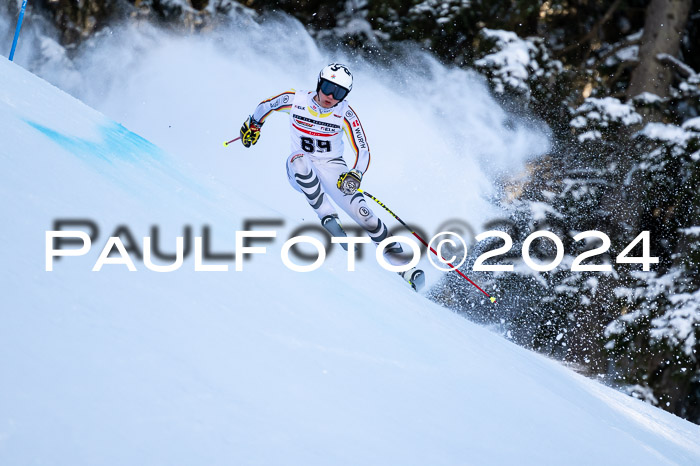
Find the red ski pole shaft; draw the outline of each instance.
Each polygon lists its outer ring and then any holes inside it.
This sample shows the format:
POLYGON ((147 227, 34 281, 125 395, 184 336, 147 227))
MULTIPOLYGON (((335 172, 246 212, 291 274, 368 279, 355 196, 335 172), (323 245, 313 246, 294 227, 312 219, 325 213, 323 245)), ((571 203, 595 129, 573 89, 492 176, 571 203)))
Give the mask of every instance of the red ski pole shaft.
POLYGON ((369 197, 376 202, 388 212, 405 227, 425 246, 445 263, 451 267, 456 272, 485 295, 487 296, 492 303, 496 303, 495 297, 492 297, 452 264, 439 254, 422 238, 414 231, 399 217, 383 203, 369 193, 359 188, 358 191, 369 197))
POLYGON ((229 141, 223 143, 224 147, 226 147, 230 144, 236 141, 241 139, 241 136, 238 137, 229 141))

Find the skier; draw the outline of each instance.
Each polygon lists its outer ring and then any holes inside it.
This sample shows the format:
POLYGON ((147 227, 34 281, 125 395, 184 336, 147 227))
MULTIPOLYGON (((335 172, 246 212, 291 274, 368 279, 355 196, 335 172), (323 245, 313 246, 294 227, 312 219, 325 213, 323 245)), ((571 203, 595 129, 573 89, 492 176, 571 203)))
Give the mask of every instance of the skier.
MULTIPOLYGON (((365 230, 376 245, 388 236, 388 228, 370 209, 362 194, 357 191, 370 163, 370 153, 363 127, 356 113, 345 99, 352 89, 353 76, 344 64, 331 63, 320 71, 315 92, 289 90, 261 102, 243 124, 240 131, 242 144, 247 148, 256 143, 260 136, 260 131, 266 119, 274 111, 290 114, 291 152, 286 161, 288 180, 293 188, 303 194, 321 221, 322 226, 334 237, 346 237, 331 199, 365 230), (343 131, 356 155, 353 167, 349 169, 343 157, 343 131)), ((416 290, 424 285, 424 272, 414 267, 399 274, 416 290)), ((388 262, 394 265, 406 264, 397 256, 404 251, 397 241, 386 246, 384 254, 388 262)))

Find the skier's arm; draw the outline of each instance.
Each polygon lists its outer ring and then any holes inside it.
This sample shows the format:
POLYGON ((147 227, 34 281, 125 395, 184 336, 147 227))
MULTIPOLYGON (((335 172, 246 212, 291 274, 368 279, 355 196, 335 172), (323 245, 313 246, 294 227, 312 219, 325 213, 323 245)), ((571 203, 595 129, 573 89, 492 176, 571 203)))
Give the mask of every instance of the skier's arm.
POLYGON ((293 90, 283 92, 261 102, 256 108, 252 115, 248 117, 242 126, 240 131, 241 137, 241 143, 246 147, 256 144, 260 136, 260 130, 268 115, 273 111, 282 111, 288 113, 291 107, 291 103, 296 92, 293 90))
POLYGON ((344 130, 352 148, 356 156, 355 162, 352 168, 363 174, 366 172, 369 166, 371 157, 365 133, 359 119, 353 109, 348 105, 349 110, 345 113, 344 120, 344 130))
POLYGON ((261 124, 264 123, 268 115, 274 111, 280 111, 288 113, 291 108, 291 104, 295 93, 296 92, 292 89, 273 96, 261 102, 256 108, 252 115, 253 119, 261 124))

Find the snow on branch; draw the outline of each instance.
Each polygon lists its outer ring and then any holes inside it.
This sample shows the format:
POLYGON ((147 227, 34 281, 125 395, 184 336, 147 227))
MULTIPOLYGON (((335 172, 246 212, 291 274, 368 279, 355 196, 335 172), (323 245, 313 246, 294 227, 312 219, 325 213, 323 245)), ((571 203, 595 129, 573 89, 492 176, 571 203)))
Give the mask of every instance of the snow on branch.
POLYGON ((602 138, 602 131, 622 126, 629 126, 642 123, 642 116, 636 112, 633 106, 629 103, 623 103, 619 99, 612 97, 596 98, 590 97, 585 99, 584 103, 575 110, 575 116, 570 122, 570 126, 580 132, 578 137, 581 142, 591 139, 598 139, 602 138))
POLYGON ((672 56, 668 54, 664 53, 656 54, 656 58, 660 63, 671 67, 677 72, 684 78, 688 79, 689 78, 694 77, 698 74, 689 66, 683 62, 672 56))
POLYGON ((519 38, 514 32, 484 28, 480 31, 480 35, 485 39, 495 42, 494 47, 496 51, 487 55, 480 59, 475 61, 475 66, 488 71, 493 75, 494 91, 499 94, 504 94, 508 88, 522 94, 529 94, 528 79, 532 71, 539 69, 539 65, 535 59, 537 49, 534 44, 529 41, 519 38))

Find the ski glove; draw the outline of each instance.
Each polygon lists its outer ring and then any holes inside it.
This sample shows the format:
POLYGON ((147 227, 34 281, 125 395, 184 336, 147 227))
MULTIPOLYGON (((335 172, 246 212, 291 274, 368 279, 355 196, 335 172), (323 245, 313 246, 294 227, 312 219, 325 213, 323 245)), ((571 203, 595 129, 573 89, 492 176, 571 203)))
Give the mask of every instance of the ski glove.
POLYGON ((362 174, 359 170, 353 169, 349 171, 341 174, 337 182, 338 189, 346 195, 351 195, 356 193, 360 186, 362 178, 362 174))
POLYGON ((251 115, 243 124, 240 130, 242 144, 247 148, 252 145, 256 144, 260 136, 260 130, 263 123, 256 121, 251 115))

